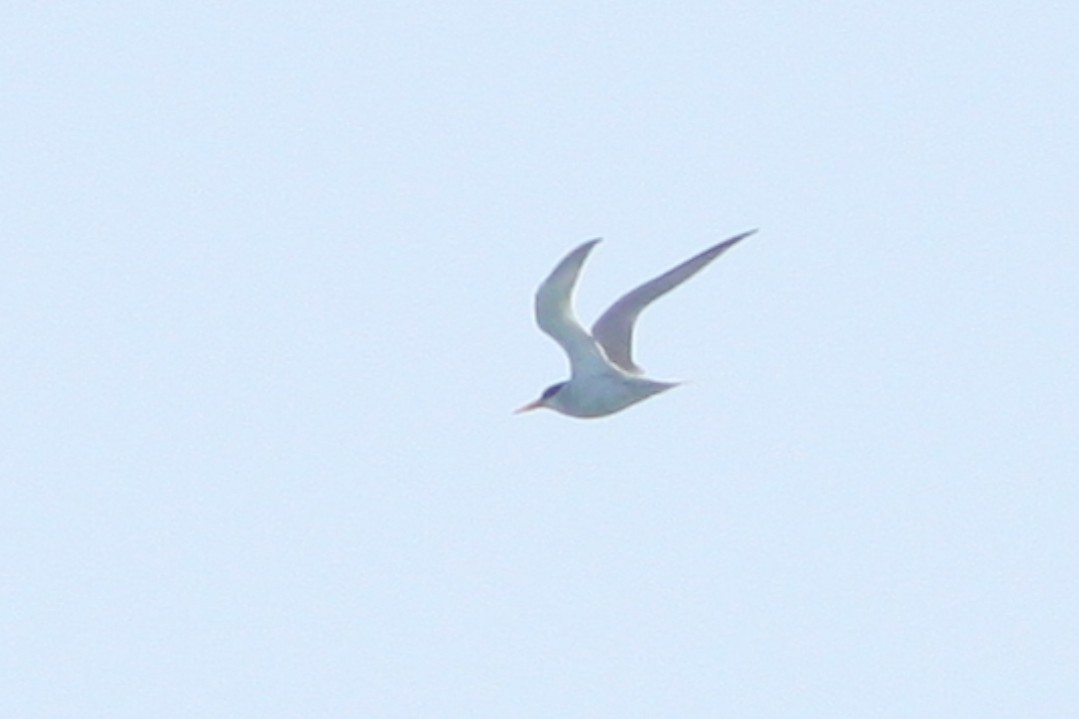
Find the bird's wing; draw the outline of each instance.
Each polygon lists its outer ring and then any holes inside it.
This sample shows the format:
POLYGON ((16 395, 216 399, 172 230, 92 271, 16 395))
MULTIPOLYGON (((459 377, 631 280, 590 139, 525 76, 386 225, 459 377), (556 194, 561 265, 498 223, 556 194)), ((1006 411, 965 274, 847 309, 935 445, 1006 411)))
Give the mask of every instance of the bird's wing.
POLYGON ((757 231, 751 230, 724 241, 702 252, 658 277, 645 283, 621 297, 598 319, 592 329, 592 336, 601 345, 606 356, 611 362, 627 372, 638 373, 642 371, 632 360, 632 337, 634 325, 640 312, 652 302, 690 278, 735 244, 757 231))
POLYGON ((582 264, 599 239, 595 239, 581 245, 564 257, 538 289, 535 300, 535 313, 538 326, 564 349, 570 360, 573 377, 602 373, 611 369, 598 344, 579 323, 574 314, 572 303, 573 293, 582 264))

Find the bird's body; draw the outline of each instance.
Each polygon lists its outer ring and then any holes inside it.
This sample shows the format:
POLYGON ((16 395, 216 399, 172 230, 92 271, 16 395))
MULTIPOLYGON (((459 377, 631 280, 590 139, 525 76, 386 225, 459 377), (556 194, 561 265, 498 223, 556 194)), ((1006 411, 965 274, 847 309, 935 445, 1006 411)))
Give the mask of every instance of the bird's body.
POLYGON ((541 405, 568 415, 581 418, 595 418, 612 414, 654 395, 677 386, 679 382, 663 382, 632 375, 613 368, 608 372, 570 381, 553 386, 559 388, 541 405))
POLYGON ((593 418, 611 414, 680 384, 647 379, 632 358, 632 335, 635 322, 641 311, 653 301, 697 273, 730 247, 751 234, 756 230, 736 236, 714 246, 621 297, 597 321, 589 334, 578 322, 572 309, 572 295, 583 263, 599 239, 586 242, 567 255, 538 288, 535 304, 536 321, 540 328, 562 346, 571 361, 571 376, 569 380, 549 387, 539 399, 521 408, 519 412, 545 407, 574 417, 593 418))

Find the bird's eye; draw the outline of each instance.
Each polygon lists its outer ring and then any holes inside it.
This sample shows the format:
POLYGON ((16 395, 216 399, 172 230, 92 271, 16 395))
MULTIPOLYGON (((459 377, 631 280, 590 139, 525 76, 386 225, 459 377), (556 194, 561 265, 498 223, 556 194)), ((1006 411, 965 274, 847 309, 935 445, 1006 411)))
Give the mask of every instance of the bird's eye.
POLYGON ((558 383, 547 388, 542 394, 541 400, 545 400, 549 399, 559 391, 566 383, 558 383))

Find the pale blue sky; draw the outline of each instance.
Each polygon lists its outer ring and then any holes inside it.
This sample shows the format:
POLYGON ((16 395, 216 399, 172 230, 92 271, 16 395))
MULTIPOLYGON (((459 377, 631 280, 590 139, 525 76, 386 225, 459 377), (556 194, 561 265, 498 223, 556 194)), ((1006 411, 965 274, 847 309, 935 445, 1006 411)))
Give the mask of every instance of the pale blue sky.
POLYGON ((1065 2, 991 3, 630 3, 259 3, 253 4, 11 3, 0 13, 2 382, 0 715, 15 717, 979 717, 1079 717, 1079 94, 1079 9, 1065 2), (622 291, 721 239, 756 226, 761 231, 648 312, 638 328, 638 361, 656 377, 690 384, 603 421, 509 413, 565 374, 565 357, 531 322, 533 289, 563 253, 589 237, 606 237, 585 267, 578 308, 589 321, 622 291))

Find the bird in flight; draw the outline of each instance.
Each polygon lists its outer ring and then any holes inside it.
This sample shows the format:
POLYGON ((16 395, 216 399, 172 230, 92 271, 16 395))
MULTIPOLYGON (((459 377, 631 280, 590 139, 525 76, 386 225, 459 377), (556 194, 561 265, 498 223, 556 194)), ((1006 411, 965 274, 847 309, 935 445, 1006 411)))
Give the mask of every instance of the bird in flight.
POLYGON ((518 409, 517 413, 543 408, 580 418, 592 418, 610 415, 681 383, 647 379, 632 359, 631 348, 634 324, 641 312, 652 302, 689 279, 731 247, 756 231, 751 230, 719 243, 622 296, 593 325, 591 334, 576 319, 572 305, 572 297, 583 262, 600 239, 593 239, 581 245, 564 257, 538 289, 535 301, 535 313, 538 326, 558 343, 568 355, 571 367, 571 379, 549 386, 538 399, 518 409))

